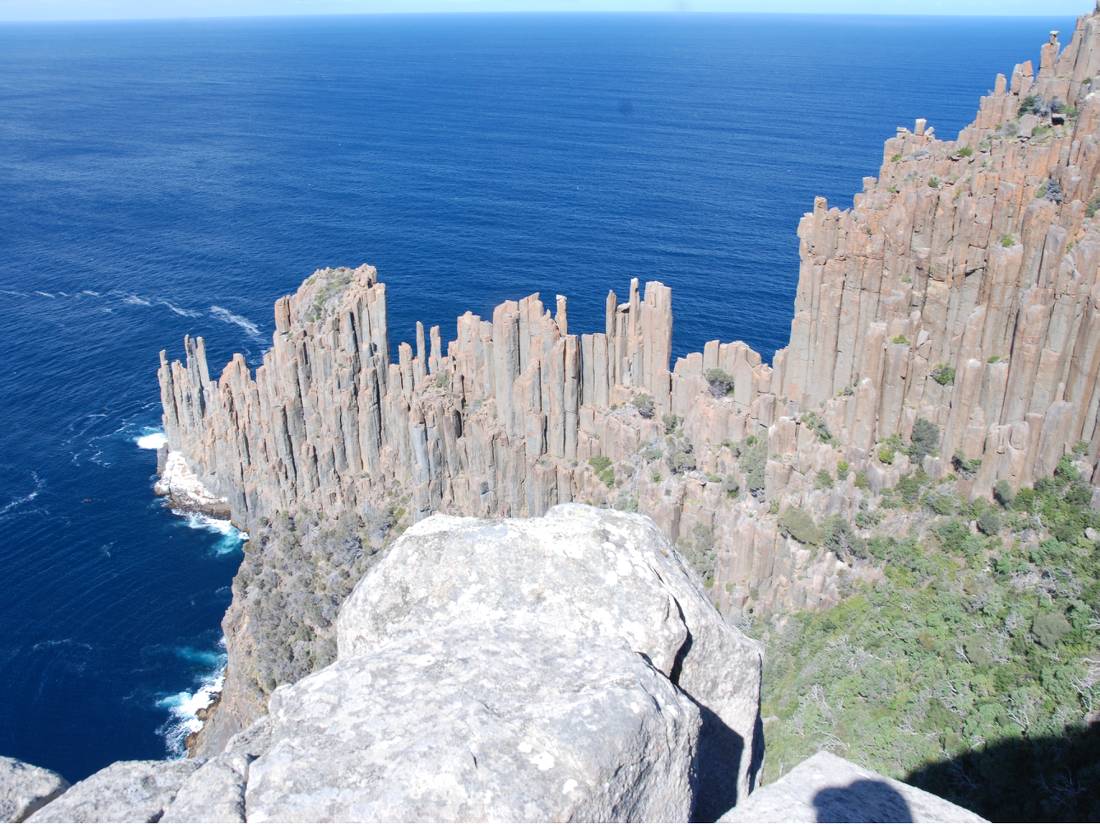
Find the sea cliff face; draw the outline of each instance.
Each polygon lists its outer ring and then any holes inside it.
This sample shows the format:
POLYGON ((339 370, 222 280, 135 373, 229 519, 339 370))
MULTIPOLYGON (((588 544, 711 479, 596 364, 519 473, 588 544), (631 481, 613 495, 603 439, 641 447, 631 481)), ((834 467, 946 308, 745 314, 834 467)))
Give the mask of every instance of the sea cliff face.
POLYGON ((540 515, 559 502, 586 502, 646 513, 697 565, 717 606, 733 619, 831 604, 850 580, 878 576, 877 568, 836 548, 821 548, 785 514, 852 518, 918 465, 933 479, 955 474, 965 494, 987 497, 999 481, 1014 489, 1048 475, 1070 450, 1095 485, 1100 444, 1100 227, 1094 214, 1100 203, 1100 97, 1092 88, 1100 67, 1100 16, 1082 17, 1067 49, 1052 35, 1035 70, 1030 61, 997 78, 976 119, 953 141, 940 140, 923 120, 886 142, 879 178, 867 178, 851 210, 832 209, 820 198, 799 225, 801 269, 790 343, 768 366, 746 344, 714 342, 669 366, 673 300, 664 284, 632 282, 625 302, 609 293, 603 331, 579 334, 569 329, 567 301, 559 295, 551 311, 537 295, 499 305, 488 320, 466 313, 445 350, 438 328, 417 327, 415 345, 401 343, 392 362, 384 286, 373 267, 321 270, 276 305, 274 344, 254 373, 239 355, 213 381, 201 339, 187 339, 183 363, 162 355, 159 375, 168 443, 252 536, 225 625, 230 661, 223 698, 195 746, 213 751, 261 713, 270 691, 332 661, 335 610, 378 551, 406 526, 436 512, 488 517, 540 515), (896 446, 919 440, 924 447, 904 455, 896 446))

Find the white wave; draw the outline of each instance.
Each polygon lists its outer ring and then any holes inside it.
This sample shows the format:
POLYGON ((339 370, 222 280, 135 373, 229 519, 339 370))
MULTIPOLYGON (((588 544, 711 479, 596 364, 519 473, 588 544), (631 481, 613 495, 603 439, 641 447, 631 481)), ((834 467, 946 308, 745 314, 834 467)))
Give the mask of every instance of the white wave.
POLYGON ((56 297, 55 295, 50 293, 38 290, 34 290, 34 294, 44 297, 52 299, 56 297))
POLYGON ((29 296, 25 293, 7 289, 1 289, 0 293, 6 294, 11 296, 25 298, 29 296))
POLYGON ((178 758, 185 755, 187 736, 201 729, 203 723, 198 717, 199 712, 209 707, 215 700, 222 690, 224 682, 225 653, 211 655, 216 656, 216 669, 202 678, 204 682, 194 691, 182 691, 164 696, 157 700, 156 705, 168 711, 169 717, 166 723, 157 731, 164 736, 171 755, 178 758))
POLYGON ((225 308, 217 305, 210 306, 210 314, 226 323, 230 323, 238 326, 255 339, 262 342, 263 337, 259 328, 256 324, 247 318, 240 315, 236 314, 225 308))
POLYGON ((180 307, 165 299, 158 299, 158 303, 166 307, 176 314, 185 317, 199 317, 201 313, 186 309, 180 307))
POLYGON ((166 436, 162 431, 146 428, 145 432, 134 439, 135 444, 142 449, 157 450, 167 443, 166 436))
POLYGON ((84 289, 86 290, 82 290, 82 294, 94 297, 100 297, 100 293, 96 291, 90 290, 84 289))
POLYGON ((129 295, 123 299, 123 303, 140 306, 151 306, 151 302, 136 295, 129 295))
POLYGON ((206 531, 220 535, 220 539, 215 543, 213 550, 216 555, 223 555, 239 551, 243 543, 249 539, 248 533, 239 530, 227 519, 219 519, 198 513, 172 510, 173 514, 183 518, 188 528, 206 531))
POLYGON ((39 493, 44 488, 44 483, 36 473, 32 471, 31 475, 34 481, 34 489, 30 492, 22 496, 17 497, 0 507, 0 517, 3 517, 13 510, 36 499, 39 493))

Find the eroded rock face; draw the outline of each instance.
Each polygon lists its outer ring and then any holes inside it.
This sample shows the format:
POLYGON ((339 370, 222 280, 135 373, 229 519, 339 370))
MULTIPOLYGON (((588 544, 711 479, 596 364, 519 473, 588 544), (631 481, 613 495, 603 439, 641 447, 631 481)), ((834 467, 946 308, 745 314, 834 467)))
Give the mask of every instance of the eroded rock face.
POLYGON ((0 822, 22 822, 42 807, 64 792, 70 786, 66 780, 54 772, 6 757, 0 757, 0 822))

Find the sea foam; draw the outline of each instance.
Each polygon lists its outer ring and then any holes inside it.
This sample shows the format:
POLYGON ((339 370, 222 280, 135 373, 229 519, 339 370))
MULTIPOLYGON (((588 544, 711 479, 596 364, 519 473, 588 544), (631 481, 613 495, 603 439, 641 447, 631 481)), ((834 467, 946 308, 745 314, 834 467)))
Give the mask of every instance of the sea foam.
POLYGON ((167 443, 166 436, 162 431, 148 429, 142 434, 134 439, 137 446, 142 449, 157 450, 167 443))
MULTIPOLYGON (((202 664, 214 664, 214 669, 200 678, 202 682, 196 690, 167 694, 156 700, 157 707, 167 710, 169 715, 168 720, 157 731, 163 735, 171 756, 181 758, 186 755, 186 737, 202 728, 203 722, 198 717, 199 712, 206 709, 214 702, 224 685, 224 672, 227 656, 222 652, 202 652, 206 657, 202 664)), ((182 657, 190 661, 195 661, 194 650, 190 648, 182 648, 179 652, 182 657)))

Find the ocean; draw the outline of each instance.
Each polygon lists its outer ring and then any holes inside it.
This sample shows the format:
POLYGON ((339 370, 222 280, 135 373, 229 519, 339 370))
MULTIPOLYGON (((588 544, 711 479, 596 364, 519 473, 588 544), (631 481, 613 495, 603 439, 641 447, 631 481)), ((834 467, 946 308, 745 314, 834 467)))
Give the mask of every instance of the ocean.
POLYGON ((160 405, 155 373, 161 348, 178 357, 185 333, 205 335, 213 369, 238 350, 255 364, 272 332, 272 303, 319 266, 374 263, 389 286, 391 341, 411 340, 417 318, 453 334, 455 316, 536 291, 569 296, 571 330, 599 329, 608 288, 625 295, 630 276, 662 279, 674 289, 674 352, 682 354, 713 338, 745 340, 768 358, 787 340, 797 277, 797 222, 818 194, 843 207, 882 161, 882 140, 922 115, 947 139, 970 120, 997 72, 1036 54, 1050 29, 1071 30, 1071 20, 684 15, 400 16, 119 23, 0 25, 0 601, 0 753, 46 766, 75 781, 115 760, 177 755, 224 662, 219 626, 241 556, 240 538, 229 524, 174 515, 152 494, 160 405))

